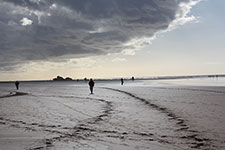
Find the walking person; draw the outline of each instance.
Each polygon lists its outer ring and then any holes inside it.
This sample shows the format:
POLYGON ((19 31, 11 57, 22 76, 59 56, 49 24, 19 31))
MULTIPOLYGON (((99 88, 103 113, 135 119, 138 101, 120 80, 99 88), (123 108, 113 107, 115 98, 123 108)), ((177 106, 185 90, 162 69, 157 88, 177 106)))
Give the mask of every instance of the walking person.
POLYGON ((121 79, 121 85, 125 84, 124 83, 124 81, 122 77, 121 79))
POLYGON ((95 83, 94 82, 92 79, 90 79, 89 84, 90 89, 91 93, 92 95, 93 93, 93 88, 95 83))
POLYGON ((19 88, 19 81, 16 81, 15 84, 17 91, 19 88))

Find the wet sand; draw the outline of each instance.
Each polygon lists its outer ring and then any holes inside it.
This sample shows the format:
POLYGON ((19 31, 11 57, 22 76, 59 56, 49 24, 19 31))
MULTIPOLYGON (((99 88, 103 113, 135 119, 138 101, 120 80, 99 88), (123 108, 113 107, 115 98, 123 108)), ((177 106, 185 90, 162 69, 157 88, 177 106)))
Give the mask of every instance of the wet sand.
POLYGON ((48 84, 41 83, 34 85, 29 84, 19 91, 9 91, 9 95, 5 94, 0 97, 0 138, 1 150, 10 149, 27 149, 31 150, 40 149, 60 150, 67 149, 94 149, 98 150, 113 149, 157 149, 165 150, 184 149, 225 149, 225 143, 224 138, 225 132, 223 124, 224 120, 224 115, 223 110, 225 94, 223 87, 202 87, 180 86, 159 86, 155 87, 133 83, 122 86, 110 83, 100 83, 95 87, 93 95, 89 94, 88 88, 86 84, 62 83, 58 84, 54 83, 48 84), (217 125, 217 121, 222 123, 217 125), (217 114, 217 117, 211 118, 217 114))

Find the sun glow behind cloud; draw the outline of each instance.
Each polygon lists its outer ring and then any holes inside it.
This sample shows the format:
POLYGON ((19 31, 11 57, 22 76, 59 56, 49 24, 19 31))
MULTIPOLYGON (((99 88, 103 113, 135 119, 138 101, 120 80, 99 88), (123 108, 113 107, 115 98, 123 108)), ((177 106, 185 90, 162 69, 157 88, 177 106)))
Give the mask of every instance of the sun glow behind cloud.
POLYGON ((22 21, 20 21, 22 26, 25 26, 32 25, 32 20, 29 19, 24 17, 24 18, 20 20, 22 21))

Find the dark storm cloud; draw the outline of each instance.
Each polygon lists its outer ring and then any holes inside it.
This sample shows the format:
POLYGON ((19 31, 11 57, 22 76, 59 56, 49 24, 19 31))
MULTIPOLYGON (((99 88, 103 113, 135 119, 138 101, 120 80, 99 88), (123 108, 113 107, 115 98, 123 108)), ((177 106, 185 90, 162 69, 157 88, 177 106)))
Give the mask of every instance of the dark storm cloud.
POLYGON ((181 3, 184 5, 190 5, 191 2, 196 2, 193 0, 0 0, 0 63, 1 71, 4 68, 13 68, 14 65, 31 61, 41 60, 50 61, 53 59, 63 56, 69 58, 84 57, 94 55, 100 55, 110 53, 120 52, 125 49, 132 49, 136 45, 126 44, 134 39, 140 39, 146 37, 152 37, 156 32, 167 29, 170 24, 175 20, 178 19, 177 14, 179 13, 181 17, 185 13, 185 9, 181 7, 181 3))

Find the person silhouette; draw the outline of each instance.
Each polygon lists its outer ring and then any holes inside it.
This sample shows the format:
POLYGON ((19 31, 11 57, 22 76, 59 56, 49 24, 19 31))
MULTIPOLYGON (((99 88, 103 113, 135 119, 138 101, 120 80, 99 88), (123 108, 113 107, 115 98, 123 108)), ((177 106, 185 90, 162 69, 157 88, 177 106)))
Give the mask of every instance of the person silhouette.
POLYGON ((122 77, 121 79, 121 85, 125 84, 124 83, 124 81, 122 77))
POLYGON ((19 81, 16 81, 15 84, 17 91, 19 88, 19 81))
POLYGON ((90 89, 91 93, 92 95, 93 93, 93 88, 95 83, 94 83, 93 79, 90 79, 89 84, 90 89))

